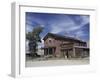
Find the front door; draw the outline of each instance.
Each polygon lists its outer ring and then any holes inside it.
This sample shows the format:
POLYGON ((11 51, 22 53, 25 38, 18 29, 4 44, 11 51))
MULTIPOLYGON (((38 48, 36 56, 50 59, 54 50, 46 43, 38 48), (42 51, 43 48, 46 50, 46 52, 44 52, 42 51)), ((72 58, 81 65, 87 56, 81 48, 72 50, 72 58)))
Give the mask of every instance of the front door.
POLYGON ((53 54, 53 49, 51 48, 49 48, 49 53, 50 55, 53 54))
POLYGON ((66 54, 65 54, 67 58, 69 57, 68 50, 66 50, 66 54))

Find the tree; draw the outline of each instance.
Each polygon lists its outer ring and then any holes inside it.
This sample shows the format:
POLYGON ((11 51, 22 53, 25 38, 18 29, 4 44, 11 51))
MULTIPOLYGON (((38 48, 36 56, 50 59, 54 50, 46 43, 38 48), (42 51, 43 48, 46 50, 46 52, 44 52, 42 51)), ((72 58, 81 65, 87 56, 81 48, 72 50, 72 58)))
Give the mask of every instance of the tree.
POLYGON ((33 32, 28 32, 26 35, 26 39, 30 40, 29 41, 29 45, 28 43, 29 47, 29 50, 33 58, 35 56, 40 56, 37 54, 38 46, 38 42, 41 42, 40 34, 43 30, 43 27, 39 26, 37 26, 31 31, 33 32))

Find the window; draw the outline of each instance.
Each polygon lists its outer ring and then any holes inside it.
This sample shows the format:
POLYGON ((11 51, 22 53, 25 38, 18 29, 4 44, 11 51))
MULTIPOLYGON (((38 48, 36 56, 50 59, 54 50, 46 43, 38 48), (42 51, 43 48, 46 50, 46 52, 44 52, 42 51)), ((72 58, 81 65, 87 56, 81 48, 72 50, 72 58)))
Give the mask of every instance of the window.
POLYGON ((50 39, 49 37, 48 42, 51 43, 52 41, 51 37, 50 39))
POLYGON ((50 43, 53 41, 49 40, 49 44, 50 43))

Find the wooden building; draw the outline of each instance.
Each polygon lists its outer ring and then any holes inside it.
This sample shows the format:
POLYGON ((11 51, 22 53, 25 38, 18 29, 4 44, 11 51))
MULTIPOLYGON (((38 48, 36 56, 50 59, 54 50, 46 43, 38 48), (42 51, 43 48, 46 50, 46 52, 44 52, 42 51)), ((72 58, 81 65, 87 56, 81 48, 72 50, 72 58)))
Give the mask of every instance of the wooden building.
POLYGON ((57 34, 49 33, 43 38, 44 42, 44 55, 52 55, 54 57, 62 57, 73 58, 88 57, 89 57, 89 48, 87 47, 87 43, 83 41, 72 37, 62 36, 57 34))

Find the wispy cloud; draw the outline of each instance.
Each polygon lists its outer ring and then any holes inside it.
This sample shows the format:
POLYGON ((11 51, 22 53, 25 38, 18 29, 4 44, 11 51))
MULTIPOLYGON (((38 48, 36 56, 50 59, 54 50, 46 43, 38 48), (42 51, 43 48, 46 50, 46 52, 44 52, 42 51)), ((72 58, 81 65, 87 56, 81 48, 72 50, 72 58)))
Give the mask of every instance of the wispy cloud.
POLYGON ((64 32, 71 33, 71 32, 80 37, 81 36, 85 34, 81 29, 83 28, 83 26, 89 23, 89 17, 87 16, 81 16, 76 18, 78 18, 82 21, 81 22, 79 25, 78 22, 76 22, 73 20, 74 19, 69 17, 71 16, 67 17, 67 19, 62 20, 62 18, 59 22, 58 20, 51 23, 51 32, 53 33, 57 33, 64 32))
MULTIPOLYGON (((48 32, 60 34, 58 33, 63 34, 65 34, 66 33, 71 36, 77 36, 81 38, 83 38, 81 39, 88 37, 85 35, 89 35, 89 32, 86 30, 88 29, 82 29, 84 28, 86 24, 89 24, 89 16, 87 15, 75 15, 59 14, 55 14, 39 13, 28 13, 26 16, 26 27, 27 31, 31 31, 36 25, 40 25, 45 28, 44 29, 44 30, 41 35, 42 35, 42 37, 48 32), (87 31, 88 33, 86 33, 87 31), (84 37, 85 36, 87 37, 84 37)), ((89 28, 89 26, 86 26, 87 27, 89 28)))
POLYGON ((28 17, 26 14, 26 25, 27 29, 26 27, 27 32, 33 31, 31 30, 36 26, 40 25, 42 27, 46 26, 44 25, 44 21, 39 18, 36 17, 31 15, 32 16, 29 15, 28 17))

